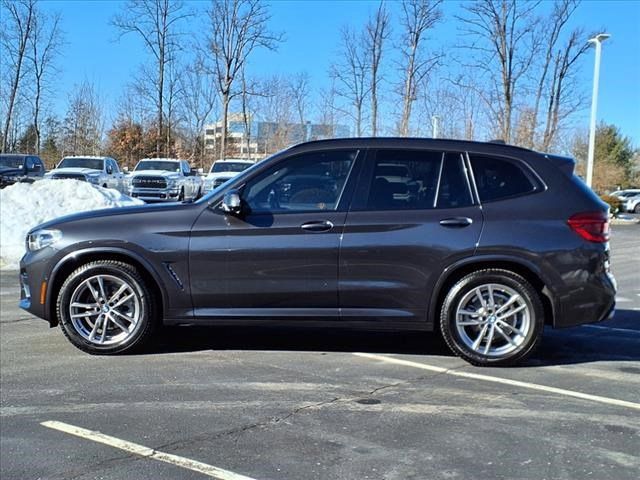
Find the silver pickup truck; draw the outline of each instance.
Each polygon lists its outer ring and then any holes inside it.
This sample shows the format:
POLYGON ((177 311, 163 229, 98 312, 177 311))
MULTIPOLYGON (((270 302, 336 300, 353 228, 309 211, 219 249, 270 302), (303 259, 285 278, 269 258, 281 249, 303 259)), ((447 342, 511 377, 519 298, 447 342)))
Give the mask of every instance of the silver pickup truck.
POLYGON ((55 168, 45 174, 45 179, 74 179, 88 182, 94 185, 123 191, 123 175, 116 160, 109 157, 79 156, 70 156, 62 159, 55 168))
POLYGON ((126 177, 127 190, 126 192, 129 196, 146 201, 172 201, 195 200, 203 194, 203 181, 196 171, 192 171, 186 160, 166 158, 140 160, 131 174, 126 177))

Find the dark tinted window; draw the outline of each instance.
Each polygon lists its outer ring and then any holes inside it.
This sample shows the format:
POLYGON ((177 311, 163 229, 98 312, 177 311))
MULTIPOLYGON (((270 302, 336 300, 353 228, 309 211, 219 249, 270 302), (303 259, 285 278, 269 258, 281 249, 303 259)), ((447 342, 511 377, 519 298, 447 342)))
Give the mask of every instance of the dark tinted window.
POLYGON ((501 159, 485 156, 471 155, 471 161, 476 184, 481 201, 489 201, 523 194, 534 191, 535 187, 531 180, 517 163, 505 159, 501 159))
POLYGON ((456 153, 447 153, 443 165, 438 191, 437 208, 455 208, 469 206, 473 203, 469 186, 465 173, 465 169, 462 154, 456 153))
POLYGON ((367 203, 367 210, 390 210, 452 208, 470 205, 472 201, 463 168, 461 154, 447 154, 443 163, 443 152, 411 150, 379 150, 376 156, 375 169, 367 203))
POLYGON ((311 211, 335 210, 338 205, 350 171, 358 151, 335 151, 304 154, 282 162, 249 182, 244 190, 243 199, 253 213, 268 212, 311 211))

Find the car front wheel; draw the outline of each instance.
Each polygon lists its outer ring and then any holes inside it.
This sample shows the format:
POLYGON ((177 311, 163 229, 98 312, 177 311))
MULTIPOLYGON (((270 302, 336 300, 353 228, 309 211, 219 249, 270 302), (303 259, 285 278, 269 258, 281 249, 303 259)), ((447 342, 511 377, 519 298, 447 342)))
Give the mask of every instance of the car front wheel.
POLYGON ((543 307, 539 295, 527 280, 514 272, 498 269, 488 269, 477 271, 467 275, 455 283, 448 293, 443 303, 440 318, 440 325, 445 341, 454 353, 476 366, 502 366, 511 365, 522 361, 532 353, 540 342, 543 333, 544 319, 543 307))
POLYGON ((103 260, 88 263, 78 268, 65 280, 58 295, 57 304, 58 319, 64 334, 79 349, 92 354, 109 354, 129 352, 139 348, 149 339, 155 327, 155 304, 152 293, 136 269, 127 263, 117 261, 103 260))

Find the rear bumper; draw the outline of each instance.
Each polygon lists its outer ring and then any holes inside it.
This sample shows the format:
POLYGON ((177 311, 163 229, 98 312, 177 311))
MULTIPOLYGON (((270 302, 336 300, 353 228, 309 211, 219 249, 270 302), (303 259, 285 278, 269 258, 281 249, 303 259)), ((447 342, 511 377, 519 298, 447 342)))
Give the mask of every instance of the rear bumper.
POLYGON ((584 324, 595 323, 607 320, 613 316, 615 309, 615 299, 617 287, 615 279, 612 274, 603 272, 597 275, 590 275, 579 287, 565 293, 557 298, 559 308, 554 320, 554 327, 559 328, 570 327, 584 324))

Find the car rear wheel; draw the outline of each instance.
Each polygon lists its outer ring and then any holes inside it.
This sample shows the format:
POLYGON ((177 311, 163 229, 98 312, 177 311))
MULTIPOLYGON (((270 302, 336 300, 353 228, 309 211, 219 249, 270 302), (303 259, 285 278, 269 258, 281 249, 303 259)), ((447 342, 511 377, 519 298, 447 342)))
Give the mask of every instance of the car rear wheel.
POLYGON ((639 203, 635 206, 634 210, 634 213, 639 214, 640 214, 640 203, 639 203))
POLYGON ((543 307, 538 293, 522 276, 510 271, 498 269, 487 269, 474 272, 456 282, 446 296, 441 309, 440 324, 444 339, 454 353, 476 366, 502 366, 514 364, 522 361, 532 353, 540 342, 543 333, 544 321, 543 307))
POLYGON ((57 306, 57 313, 63 334, 79 349, 92 354, 109 354, 129 352, 139 348, 148 341, 155 327, 155 304, 152 292, 134 267, 124 262, 105 260, 88 263, 75 270, 64 282, 58 295, 57 306))

